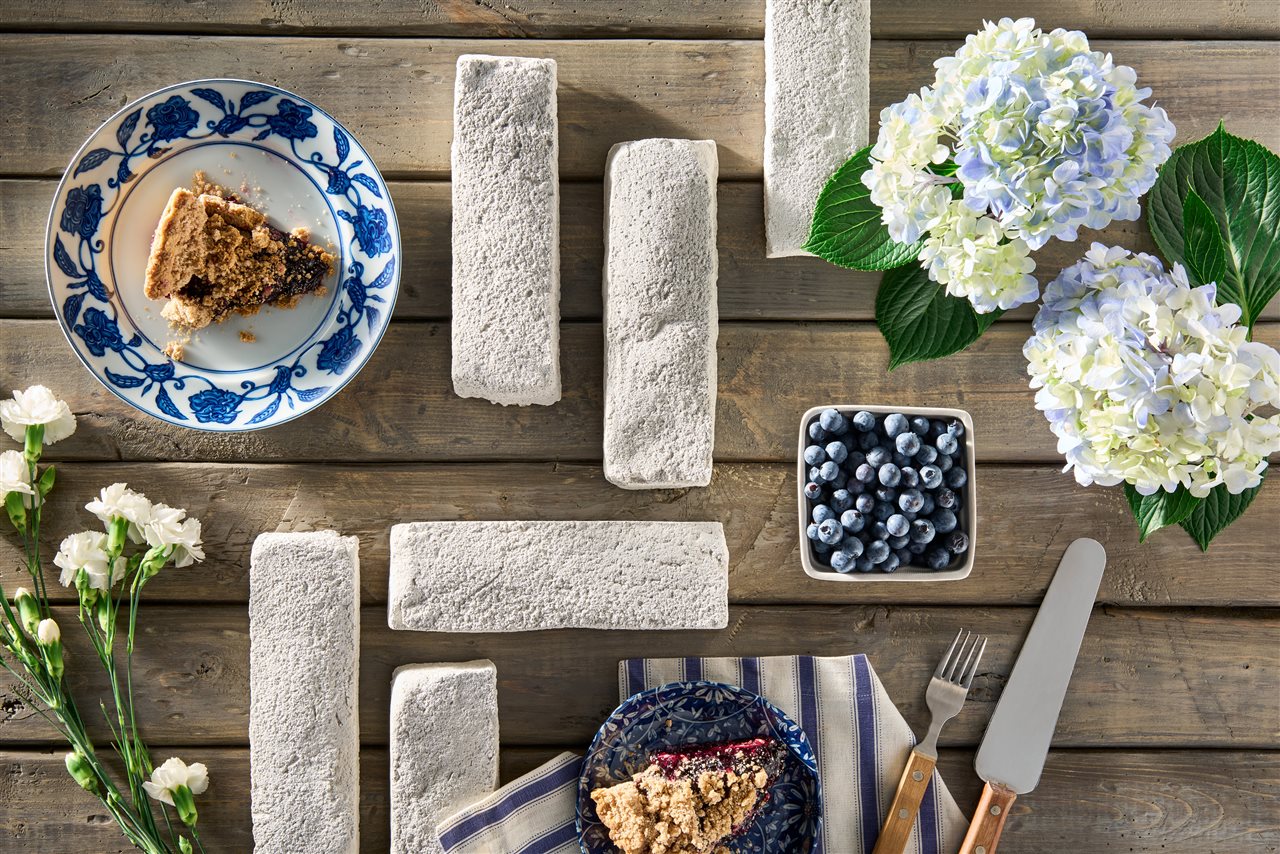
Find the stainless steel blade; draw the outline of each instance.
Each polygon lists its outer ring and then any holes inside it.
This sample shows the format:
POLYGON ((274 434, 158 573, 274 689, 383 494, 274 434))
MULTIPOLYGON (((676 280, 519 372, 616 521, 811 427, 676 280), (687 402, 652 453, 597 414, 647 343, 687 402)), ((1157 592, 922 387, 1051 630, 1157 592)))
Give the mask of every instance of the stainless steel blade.
POLYGON ((975 760, 975 768, 984 781, 1001 783, 1020 795, 1033 790, 1038 783, 1106 563, 1106 553, 1100 542, 1082 537, 1071 543, 1061 560, 988 726, 975 760))

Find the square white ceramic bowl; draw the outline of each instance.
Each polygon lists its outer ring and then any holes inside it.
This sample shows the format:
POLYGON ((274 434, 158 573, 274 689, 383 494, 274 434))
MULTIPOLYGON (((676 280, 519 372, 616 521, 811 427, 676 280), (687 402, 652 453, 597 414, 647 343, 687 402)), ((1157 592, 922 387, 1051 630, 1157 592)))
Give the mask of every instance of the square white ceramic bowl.
POLYGON ((914 407, 838 404, 815 407, 805 412, 801 421, 797 451, 797 484, 799 535, 803 568, 808 576, 822 581, 843 582, 897 582, 952 581, 966 578, 972 571, 977 544, 976 529, 977 516, 975 450, 972 419, 965 410, 946 408, 914 407), (832 407, 848 418, 861 409, 880 417, 897 411, 909 417, 918 416, 940 419, 957 419, 964 425, 963 450, 968 478, 961 492, 964 502, 957 527, 968 535, 969 547, 960 563, 948 569, 936 571, 907 565, 894 572, 864 572, 841 573, 824 566, 817 561, 806 534, 811 515, 810 502, 802 492, 807 479, 807 468, 803 458, 804 448, 811 443, 807 433, 808 425, 823 411, 832 407))

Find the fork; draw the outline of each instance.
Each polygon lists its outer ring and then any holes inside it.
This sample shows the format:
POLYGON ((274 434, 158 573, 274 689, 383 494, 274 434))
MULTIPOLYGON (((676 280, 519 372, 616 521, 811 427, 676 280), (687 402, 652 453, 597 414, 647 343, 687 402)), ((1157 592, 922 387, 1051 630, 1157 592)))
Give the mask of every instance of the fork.
POLYGON ((960 712, 987 643, 986 638, 961 629, 934 672, 927 689, 926 701, 933 718, 926 736, 911 752, 873 854, 902 854, 912 831, 916 817, 937 762, 937 740, 942 726, 960 712))

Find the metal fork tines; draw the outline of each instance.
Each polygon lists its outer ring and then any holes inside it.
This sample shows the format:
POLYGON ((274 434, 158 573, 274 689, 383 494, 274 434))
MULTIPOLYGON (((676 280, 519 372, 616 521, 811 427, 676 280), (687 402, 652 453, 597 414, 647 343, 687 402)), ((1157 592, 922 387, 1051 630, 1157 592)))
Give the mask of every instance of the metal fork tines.
POLYGON ((937 739, 943 725, 961 710, 987 644, 985 637, 961 629, 934 672, 926 691, 926 701, 932 715, 932 720, 928 732, 916 749, 920 753, 937 759, 937 739))

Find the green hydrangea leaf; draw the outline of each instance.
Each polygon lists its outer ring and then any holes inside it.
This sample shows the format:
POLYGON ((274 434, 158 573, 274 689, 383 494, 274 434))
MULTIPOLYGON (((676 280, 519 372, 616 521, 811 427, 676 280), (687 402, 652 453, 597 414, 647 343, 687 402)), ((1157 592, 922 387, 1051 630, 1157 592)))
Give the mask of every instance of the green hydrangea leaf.
POLYGON ((1232 302, 1241 306, 1243 322, 1251 326, 1280 289, 1280 158, 1259 143, 1233 136, 1222 125, 1205 139, 1177 148, 1163 166, 1147 200, 1148 225, 1165 259, 1189 267, 1200 243, 1185 232, 1184 203, 1192 189, 1216 218, 1225 247, 1225 267, 1218 291, 1218 303, 1232 302))
POLYGON ((852 269, 872 271, 887 270, 916 260, 923 242, 907 245, 893 241, 881 219, 881 209, 871 201, 869 189, 862 183, 861 175, 870 168, 869 157, 870 145, 855 153, 828 181, 818 197, 810 234, 804 249, 836 265, 852 269))
POLYGON ((1190 492, 1181 486, 1173 494, 1162 490, 1152 495, 1142 496, 1132 485, 1125 483, 1124 489, 1130 508, 1138 524, 1140 542, 1145 542, 1150 535, 1159 529, 1180 523, 1190 515, 1203 500, 1192 496, 1190 492))
POLYGON ((1180 524, 1198 545, 1202 551, 1207 551, 1210 543, 1217 535, 1242 515, 1255 498, 1262 485, 1258 486, 1235 495, 1230 494, 1224 484, 1215 487, 1180 524))
POLYGON ((1003 312, 977 313, 967 300, 946 294, 943 286, 929 279, 926 270, 914 263, 886 271, 878 290, 876 302, 876 321, 890 348, 890 369, 909 363, 939 358, 961 351, 977 340, 1003 312))
POLYGON ((1189 190, 1183 206, 1183 224, 1187 271, 1193 283, 1200 285, 1224 281, 1226 270, 1226 250, 1217 219, 1204 201, 1193 188, 1189 190))

